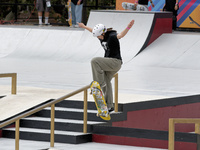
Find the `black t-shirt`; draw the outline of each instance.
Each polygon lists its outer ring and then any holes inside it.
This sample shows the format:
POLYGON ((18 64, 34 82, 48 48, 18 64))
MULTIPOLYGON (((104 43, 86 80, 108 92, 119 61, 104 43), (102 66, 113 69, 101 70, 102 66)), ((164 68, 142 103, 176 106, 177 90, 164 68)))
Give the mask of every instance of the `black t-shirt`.
POLYGON ((144 5, 148 5, 148 1, 150 0, 138 0, 138 4, 144 5))
MULTIPOLYGON (((165 11, 169 11, 173 12, 173 15, 176 16, 177 16, 177 14, 178 10, 173 9, 175 8, 176 0, 166 0, 165 5, 165 7, 163 8, 165 11)), ((179 10, 179 5, 178 8, 179 10)))
POLYGON ((120 45, 119 40, 118 40, 116 31, 107 31, 105 35, 103 40, 100 40, 101 44, 105 51, 105 53, 104 57, 115 58, 122 60, 120 50, 120 45))
MULTIPOLYGON (((75 5, 77 5, 78 0, 71 0, 71 2, 75 5)), ((81 0, 81 5, 83 2, 83 0, 81 0)))
POLYGON ((166 0, 166 4, 165 7, 167 11, 173 11, 176 3, 176 0, 166 0))

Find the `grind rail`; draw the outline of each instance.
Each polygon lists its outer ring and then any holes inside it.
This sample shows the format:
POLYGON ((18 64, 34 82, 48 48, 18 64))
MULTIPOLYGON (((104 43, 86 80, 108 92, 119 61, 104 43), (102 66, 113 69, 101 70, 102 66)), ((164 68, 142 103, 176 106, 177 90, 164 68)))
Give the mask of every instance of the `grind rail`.
POLYGON ((198 118, 170 118, 169 121, 169 131, 168 135, 169 133, 168 140, 168 150, 174 150, 175 142, 175 124, 178 123, 191 123, 195 124, 195 132, 196 134, 200 134, 200 119, 198 118))
POLYGON ((17 92, 17 73, 3 73, 5 74, 0 74, 0 78, 11 77, 12 78, 11 89, 11 94, 16 94, 17 92))
MULTIPOLYGON (((0 123, 0 129, 15 122, 15 150, 19 150, 19 140, 20 136, 19 133, 20 123, 20 119, 24 118, 42 110, 47 107, 51 107, 51 115, 50 140, 50 147, 54 147, 54 136, 55 118, 55 104, 60 102, 68 98, 80 93, 80 92, 84 92, 84 97, 83 95, 84 101, 84 113, 83 120, 84 118, 83 129, 83 133, 87 133, 87 95, 88 95, 87 91, 90 87, 90 85, 88 85, 71 93, 70 93, 59 98, 51 101, 39 106, 36 108, 29 110, 26 112, 10 119, 5 121, 5 122, 0 123)), ((115 95, 114 93, 115 105, 115 112, 118 112, 118 74, 115 74, 114 77, 115 81, 114 82, 114 87, 115 95)))

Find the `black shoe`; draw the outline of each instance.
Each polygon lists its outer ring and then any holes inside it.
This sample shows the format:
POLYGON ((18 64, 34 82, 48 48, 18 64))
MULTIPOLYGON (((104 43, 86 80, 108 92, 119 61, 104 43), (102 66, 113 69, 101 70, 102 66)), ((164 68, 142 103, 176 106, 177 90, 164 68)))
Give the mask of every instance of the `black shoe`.
POLYGON ((112 108, 108 108, 109 113, 112 113, 110 112, 114 111, 114 107, 110 107, 112 108))

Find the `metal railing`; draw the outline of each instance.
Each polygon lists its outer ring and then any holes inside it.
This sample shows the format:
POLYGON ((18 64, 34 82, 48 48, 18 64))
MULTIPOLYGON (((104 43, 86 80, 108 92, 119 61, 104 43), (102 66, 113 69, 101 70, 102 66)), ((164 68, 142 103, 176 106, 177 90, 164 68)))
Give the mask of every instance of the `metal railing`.
POLYGON ((0 78, 9 77, 13 78, 12 79, 11 88, 11 94, 16 94, 17 92, 17 73, 3 73, 5 74, 0 74, 0 78))
MULTIPOLYGON (((31 115, 42 110, 47 107, 51 107, 51 126, 50 131, 51 129, 50 136, 50 147, 54 147, 54 138, 55 116, 55 104, 60 102, 68 98, 80 93, 80 92, 84 92, 84 98, 83 96, 84 102, 84 113, 83 120, 84 118, 83 129, 83 133, 87 133, 87 97, 88 93, 87 91, 89 87, 90 89, 90 85, 89 85, 70 93, 59 98, 46 103, 42 105, 32 109, 28 111, 13 118, 1 123, 0 125, 0 129, 15 122, 15 150, 19 150, 19 139, 20 133, 19 135, 20 119, 21 119, 31 115)), ((116 74, 114 75, 115 81, 115 112, 118 112, 118 74, 116 74)))
POLYGON ((174 150, 175 142, 175 124, 178 123, 191 123, 195 124, 195 132, 196 134, 200 134, 200 119, 196 118, 170 118, 169 121, 169 129, 168 144, 168 150, 174 150))

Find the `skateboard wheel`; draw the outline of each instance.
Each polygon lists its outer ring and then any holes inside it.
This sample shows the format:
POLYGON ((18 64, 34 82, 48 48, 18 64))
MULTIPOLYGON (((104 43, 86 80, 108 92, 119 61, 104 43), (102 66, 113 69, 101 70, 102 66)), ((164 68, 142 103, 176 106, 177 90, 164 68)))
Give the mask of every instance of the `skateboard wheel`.
POLYGON ((99 114, 97 112, 96 116, 99 117, 99 114))

